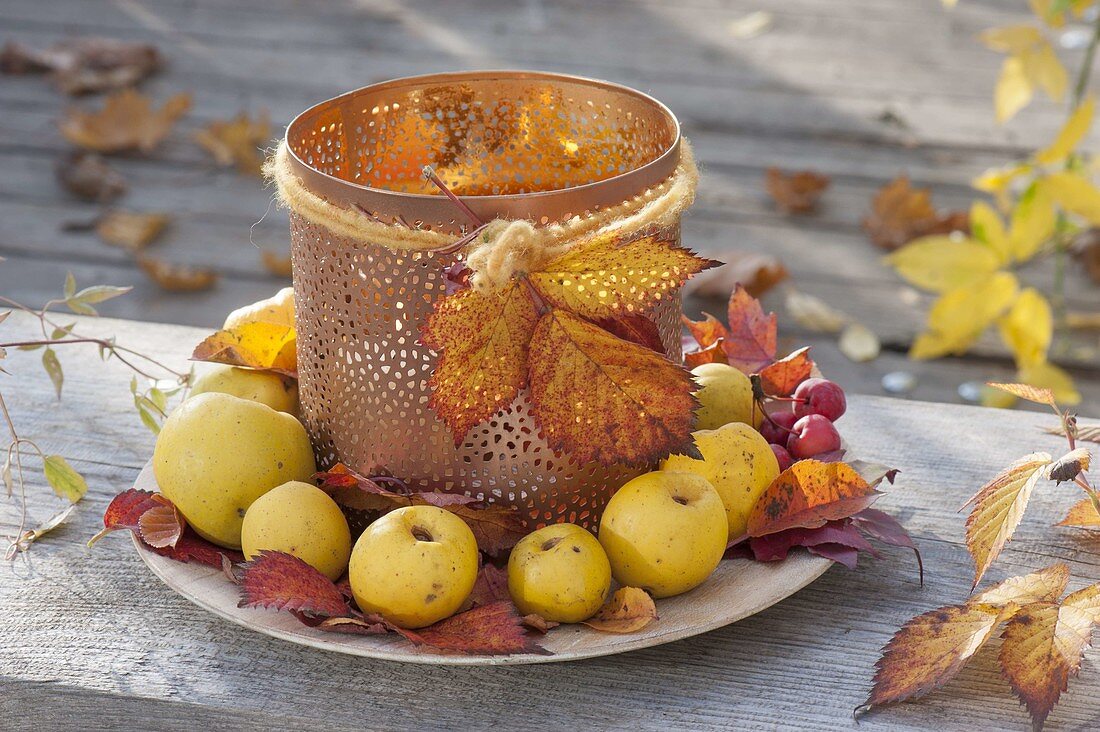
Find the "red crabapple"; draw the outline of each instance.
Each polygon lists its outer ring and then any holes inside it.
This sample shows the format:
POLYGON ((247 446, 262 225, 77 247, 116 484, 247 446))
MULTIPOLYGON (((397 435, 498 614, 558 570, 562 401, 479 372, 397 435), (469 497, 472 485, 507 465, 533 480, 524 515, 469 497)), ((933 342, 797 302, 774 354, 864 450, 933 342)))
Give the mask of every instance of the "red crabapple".
POLYGON ((775 424, 766 417, 762 421, 760 427, 760 431, 763 436, 769 443, 782 446, 786 444, 791 429, 798 418, 793 412, 784 411, 775 413, 769 415, 775 424))
POLYGON ((834 382, 820 378, 810 378, 800 383, 793 394, 794 398, 800 400, 795 402, 794 413, 799 417, 814 414, 820 415, 832 422, 840 418, 846 412, 846 400, 844 392, 841 387, 834 382))
POLYGON ((787 449, 791 456, 797 459, 809 458, 822 453, 829 452, 839 449, 841 445, 841 438, 834 425, 824 416, 817 414, 810 414, 799 419, 793 426, 793 432, 789 437, 787 444, 787 449))
POLYGON ((778 462, 780 471, 784 471, 792 465, 794 461, 789 452, 782 446, 775 444, 769 444, 778 462))

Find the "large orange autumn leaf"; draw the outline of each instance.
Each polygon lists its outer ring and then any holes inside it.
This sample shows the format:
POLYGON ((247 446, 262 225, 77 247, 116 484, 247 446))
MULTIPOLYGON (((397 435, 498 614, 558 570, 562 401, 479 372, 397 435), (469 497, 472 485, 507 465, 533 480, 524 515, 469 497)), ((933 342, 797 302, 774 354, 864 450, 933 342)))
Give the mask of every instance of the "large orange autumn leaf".
POLYGON ((628 241, 606 236, 591 239, 532 272, 519 272, 503 290, 488 292, 464 289, 441 300, 421 331, 422 342, 442 354, 432 381, 431 405, 459 443, 473 427, 509 405, 526 385, 530 385, 533 412, 550 444, 580 461, 643 463, 691 447, 695 386, 687 372, 664 355, 655 325, 644 321, 692 275, 715 264, 654 235, 628 241))
POLYGON ((824 525, 829 521, 847 518, 869 506, 879 494, 865 479, 850 466, 841 462, 829 463, 808 459, 797 462, 777 477, 758 499, 748 517, 747 532, 749 536, 758 537, 794 528, 816 528, 824 525))

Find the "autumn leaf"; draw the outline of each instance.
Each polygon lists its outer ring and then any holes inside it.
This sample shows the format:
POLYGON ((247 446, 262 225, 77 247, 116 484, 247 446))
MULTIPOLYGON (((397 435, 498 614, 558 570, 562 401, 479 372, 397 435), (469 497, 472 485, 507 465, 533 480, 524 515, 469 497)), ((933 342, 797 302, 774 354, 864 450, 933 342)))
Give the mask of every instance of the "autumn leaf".
POLYGON ((523 517, 517 508, 493 504, 484 505, 479 502, 460 502, 443 505, 433 502, 434 497, 454 495, 452 494, 430 493, 415 493, 410 496, 413 504, 426 503, 430 505, 438 505, 463 519, 471 529, 480 550, 490 556, 503 556, 521 539, 528 533, 523 517))
POLYGON ((132 150, 148 153, 155 149, 168 134, 177 120, 187 112, 191 105, 190 94, 180 94, 172 97, 159 109, 153 107, 149 99, 133 89, 125 89, 108 97, 102 109, 97 112, 88 112, 76 109, 70 109, 60 123, 62 134, 71 142, 84 148, 99 152, 117 152, 132 150))
POLYGON ((629 314, 615 317, 598 319, 593 323, 602 329, 622 339, 650 349, 662 355, 667 355, 658 326, 651 318, 640 314, 629 314))
POLYGON ((243 111, 231 120, 214 120, 195 134, 195 138, 199 145, 208 151, 218 165, 223 167, 236 166, 240 172, 260 177, 263 158, 260 148, 271 140, 271 128, 269 115, 265 109, 253 119, 243 111))
POLYGON ((134 252, 139 251, 158 238, 171 221, 171 217, 164 213, 143 213, 115 210, 106 213, 97 219, 94 230, 105 243, 134 252))
POLYGON ((468 600, 472 605, 485 605, 500 601, 511 601, 510 593, 508 587, 508 580, 507 571, 489 563, 485 563, 480 569, 473 589, 468 600))
POLYGON ((1050 174, 1042 179, 1043 186, 1057 204, 1067 211, 1082 217, 1094 224, 1100 223, 1100 190, 1095 186, 1082 174, 1074 172, 1060 172, 1050 174))
POLYGON ((861 710, 923 696, 949 682, 988 641, 999 625, 1015 611, 1014 605, 1006 608, 993 605, 969 604, 942 607, 920 615, 907 622, 887 643, 877 663, 873 689, 861 710))
MULTIPOLYGON (((753 373, 774 361, 777 345, 777 318, 773 312, 765 316, 759 301, 749 295, 745 289, 740 285, 735 288, 730 297, 727 310, 728 328, 723 338, 723 345, 729 364, 747 373, 753 373)), ((704 347, 709 344, 701 343, 704 347)))
MULTIPOLYGON (((681 315, 682 322, 695 340, 703 349, 708 349, 729 336, 728 330, 724 324, 712 315, 704 312, 703 320, 697 321, 692 320, 686 316, 681 315)), ((736 289, 733 294, 736 296, 736 289)))
POLYGON ((1013 353, 1018 367, 1023 368, 1045 362, 1053 335, 1053 317, 1051 307, 1045 298, 1038 290, 1029 287, 1024 289, 1008 311, 998 322, 1001 338, 1013 353))
POLYGON ((1064 519, 1056 525, 1063 526, 1086 528, 1100 528, 1100 516, 1094 503, 1090 498, 1084 498, 1077 502, 1069 511, 1064 519))
POLYGON ((192 292, 208 290, 216 285, 219 279, 219 275, 214 269, 167 262, 140 254, 136 259, 140 269, 160 288, 170 292, 192 292))
POLYGON ((870 329, 859 323, 849 323, 843 330, 838 338, 837 345, 838 349, 850 360, 857 363, 862 363, 872 361, 880 355, 882 347, 881 342, 876 334, 870 329))
POLYGON ((237 366, 275 371, 290 376, 296 376, 296 332, 294 328, 274 323, 256 321, 243 324, 227 330, 218 331, 201 342, 195 349, 192 355, 193 360, 214 362, 237 366))
POLYGON ((886 260, 903 279, 916 286, 932 292, 942 293, 953 289, 973 286, 998 270, 1002 263, 997 253, 991 248, 979 242, 965 238, 939 235, 919 238, 894 252, 886 260))
POLYGON ((912 549, 917 562, 920 582, 923 586, 923 560, 918 548, 908 533, 894 517, 880 510, 872 508, 866 508, 851 517, 851 521, 859 531, 877 540, 889 545, 912 549))
POLYGON ((1036 88, 1041 89, 1054 101, 1060 101, 1064 95, 1068 82, 1067 74, 1050 44, 1046 40, 1039 29, 1029 25, 1018 25, 990 29, 980 34, 981 40, 991 49, 1008 54, 995 87, 994 100, 997 122, 1004 123, 1030 102, 1036 88))
POLYGON ((1054 234, 1057 220, 1053 197, 1045 180, 1033 181, 1018 198, 1012 212, 1008 244, 1014 261, 1023 262, 1033 258, 1054 234))
POLYGON ((1074 405, 1079 403, 1083 397, 1074 385, 1072 377, 1063 369, 1047 361, 1042 361, 1037 363, 1022 366, 1017 373, 1017 379, 1040 390, 1050 391, 1057 402, 1067 405, 1074 405))
POLYGON ((1032 386, 1027 384, 1009 383, 987 382, 987 386, 992 387, 1029 401, 1050 406, 1055 408, 1056 404, 1054 393, 1051 390, 1032 386))
POLYGON ((182 537, 186 528, 186 524, 182 515, 174 505, 166 499, 162 497, 140 515, 137 522, 137 530, 142 541, 148 546, 159 549, 167 547, 175 547, 182 537))
POLYGON ((303 613, 308 616, 324 618, 349 615, 349 609, 343 595, 334 583, 319 571, 299 558, 285 552, 265 550, 260 552, 257 557, 243 564, 237 573, 240 584, 241 601, 237 604, 243 608, 265 608, 303 613))
POLYGON ((57 180, 68 192, 84 200, 102 203, 110 201, 124 194, 128 188, 126 181, 120 173, 112 167, 99 155, 81 150, 76 150, 67 154, 59 160, 55 168, 57 180))
POLYGON ((83 476, 73 469, 66 459, 59 455, 45 455, 43 459, 44 476, 56 495, 73 503, 77 503, 86 495, 88 488, 86 481, 83 476))
POLYGON ((462 291, 441 301, 421 332, 422 341, 430 348, 442 353, 430 380, 432 395, 429 404, 450 429, 456 444, 461 444, 470 429, 509 405, 527 384, 528 376, 529 344, 539 316, 532 299, 522 284, 514 281, 501 291, 486 294, 473 290, 462 291))
POLYGON ((540 318, 530 343, 530 389, 533 410, 552 449, 564 451, 581 463, 593 460, 642 464, 669 453, 690 449, 695 400, 692 394, 694 383, 688 371, 647 348, 617 338, 574 314, 553 309, 540 318))
POLYGON ((1006 624, 999 658, 1004 674, 1017 695, 1029 710, 1036 728, 1040 728, 1066 688, 1069 680, 1078 674, 1085 649, 1090 646, 1094 627, 1100 622, 1100 583, 1070 594, 1059 604, 1054 602, 1034 603, 1023 608, 1006 624))
POLYGON ((552 304, 585 318, 596 319, 635 313, 646 314, 658 303, 672 296, 692 275, 720 264, 716 261, 702 258, 686 249, 652 235, 623 242, 614 236, 600 236, 585 244, 578 245, 528 276, 541 295, 552 304))
POLYGON ((653 599, 648 593, 638 587, 621 587, 613 593, 595 615, 582 622, 587 626, 602 632, 625 634, 638 632, 658 620, 658 613, 653 599))
POLYGON ((849 322, 849 318, 843 313, 830 306, 818 297, 791 288, 786 294, 785 303, 787 314, 800 326, 812 332, 819 333, 839 333, 849 322))
POLYGON ((872 202, 872 212, 863 220, 863 227, 875 245, 887 250, 894 250, 919 237, 937 234, 948 234, 955 230, 965 232, 968 228, 967 215, 963 212, 940 214, 932 204, 930 190, 912 187, 908 177, 903 175, 884 185, 876 194, 872 202))
POLYGON ((76 504, 70 504, 56 512, 45 520, 32 528, 25 530, 14 539, 10 544, 5 558, 9 560, 18 552, 28 550, 32 544, 39 540, 63 524, 76 509, 76 504))
POLYGON ((813 371, 814 363, 809 356, 810 347, 803 347, 793 352, 787 356, 760 369, 759 373, 762 389, 770 396, 790 396, 801 382, 810 377, 813 371))
POLYGON ((401 634, 415 644, 431 646, 436 649, 468 654, 491 655, 529 654, 552 655, 538 644, 511 602, 499 601, 478 606, 440 621, 430 626, 413 631, 403 630, 401 634))
POLYGON ((779 561, 785 559, 793 547, 805 547, 810 553, 820 553, 823 547, 833 547, 848 550, 828 556, 851 569, 855 568, 859 550, 875 554, 875 549, 860 532, 852 521, 846 519, 830 521, 815 528, 796 527, 760 536, 754 536, 749 539, 749 545, 755 560, 764 562, 779 561))
POLYGON ((792 173, 785 173, 777 168, 771 167, 766 170, 765 185, 767 191, 779 209, 787 213, 798 214, 811 213, 817 206, 818 201, 831 182, 829 177, 812 171, 800 171, 792 173))
POLYGON ((962 354, 973 344, 985 329, 1011 307, 1018 294, 1018 281, 1012 273, 1000 271, 991 275, 976 285, 952 290, 941 296, 930 309, 927 321, 927 329, 916 338, 910 350, 910 357, 920 360, 940 357, 949 354, 962 354))
POLYGON ((700 365, 708 363, 718 363, 727 364, 728 362, 724 347, 724 339, 719 339, 717 342, 705 348, 684 352, 683 359, 685 368, 692 369, 700 365))
POLYGON ((977 584, 1010 538, 1021 520, 1035 486, 1045 475, 1047 466, 1053 461, 1049 453, 1037 452, 1020 459, 1009 466, 979 490, 964 506, 973 503, 974 507, 966 523, 966 543, 976 565, 976 572, 973 586, 977 584))
POLYGON ((879 494, 867 481, 848 465, 843 463, 825 463, 812 459, 797 462, 779 475, 761 495, 748 516, 746 533, 753 538, 793 528, 816 528, 830 521, 849 517, 868 507, 879 494))
POLYGON ((986 604, 1004 607, 1014 604, 1020 606, 1035 602, 1055 602, 1066 589, 1070 576, 1069 566, 1065 563, 1059 562, 1029 574, 1010 578, 970 598, 969 604, 986 604))
POLYGON ((104 514, 104 528, 87 542, 89 547, 107 534, 117 530, 127 529, 133 531, 138 531, 140 518, 147 510, 161 504, 163 497, 156 493, 135 489, 128 489, 115 496, 109 504, 104 514))

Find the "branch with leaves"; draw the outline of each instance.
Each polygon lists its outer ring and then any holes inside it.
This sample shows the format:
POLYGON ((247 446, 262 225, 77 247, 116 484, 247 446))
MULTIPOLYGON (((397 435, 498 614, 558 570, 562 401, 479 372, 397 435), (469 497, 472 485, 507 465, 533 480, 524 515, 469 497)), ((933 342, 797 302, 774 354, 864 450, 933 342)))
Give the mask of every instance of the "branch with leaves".
MULTIPOLYGON (((61 306, 78 315, 98 316, 95 305, 128 293, 130 288, 106 286, 94 286, 78 290, 71 272, 66 279, 61 297, 49 300, 38 310, 1 295, 0 304, 11 308, 0 314, 0 324, 6 320, 14 309, 34 317, 43 337, 0 342, 0 359, 4 359, 9 349, 25 351, 42 351, 41 363, 60 399, 64 383, 64 372, 56 349, 76 345, 95 346, 103 362, 114 358, 135 373, 130 385, 135 407, 143 423, 155 434, 167 414, 169 398, 184 389, 191 380, 191 373, 177 371, 160 361, 137 350, 117 344, 113 338, 92 337, 76 331, 76 322, 62 324, 53 310, 61 306), (139 389, 138 377, 150 381, 147 388, 139 389)), ((8 497, 18 493, 20 519, 15 533, 10 539, 4 558, 11 559, 64 521, 88 490, 86 479, 62 456, 45 452, 35 441, 20 434, 0 390, 0 415, 11 439, 4 448, 4 462, 1 472, 8 497), (27 529, 26 466, 27 457, 40 461, 46 481, 60 498, 69 501, 68 505, 34 528, 27 529)), ((0 373, 9 374, 1 366, 0 373)))

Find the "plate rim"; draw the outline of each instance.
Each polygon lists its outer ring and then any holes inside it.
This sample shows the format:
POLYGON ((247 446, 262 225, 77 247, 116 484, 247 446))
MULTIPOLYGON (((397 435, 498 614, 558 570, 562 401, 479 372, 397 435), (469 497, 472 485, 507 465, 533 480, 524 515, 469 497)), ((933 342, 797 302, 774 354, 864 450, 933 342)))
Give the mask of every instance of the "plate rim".
MULTIPOLYGON (((558 663, 627 653, 700 635, 734 623, 761 612, 790 597, 818 579, 835 564, 830 560, 805 553, 793 554, 781 562, 767 563, 777 569, 785 565, 806 565, 805 573, 794 583, 768 595, 765 599, 734 615, 718 616, 699 624, 643 634, 602 634, 615 642, 546 655, 525 653, 505 655, 468 654, 435 652, 387 637, 386 644, 379 644, 380 637, 326 633, 302 624, 290 632, 263 618, 291 617, 273 610, 229 607, 187 589, 187 585, 223 573, 219 570, 205 565, 181 562, 158 554, 145 546, 137 535, 133 533, 131 541, 143 563, 167 587, 199 608, 243 628, 298 645, 354 656, 418 664, 464 666, 492 666, 558 663)), ((135 481, 135 487, 141 489, 157 488, 149 460, 135 481)), ((747 559, 729 559, 722 562, 757 563, 747 559)), ((662 601, 657 600, 659 614, 662 601)), ((551 633, 563 631, 555 628, 551 633)))

